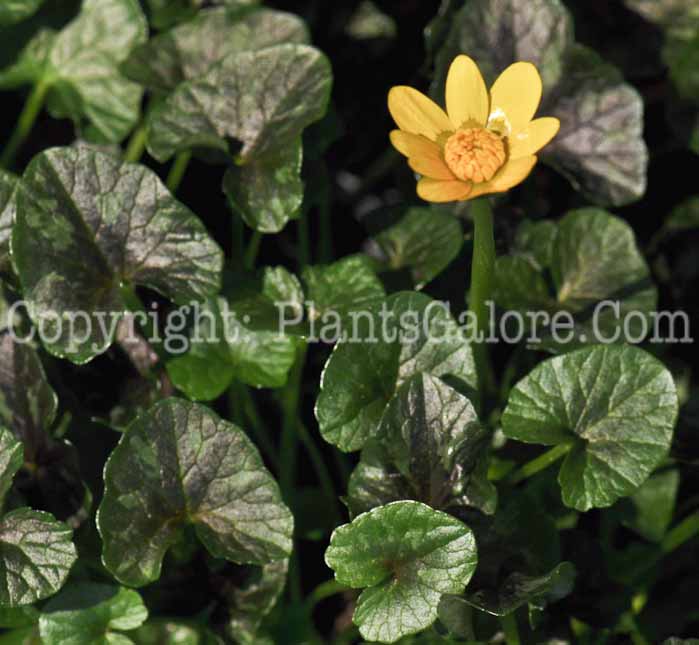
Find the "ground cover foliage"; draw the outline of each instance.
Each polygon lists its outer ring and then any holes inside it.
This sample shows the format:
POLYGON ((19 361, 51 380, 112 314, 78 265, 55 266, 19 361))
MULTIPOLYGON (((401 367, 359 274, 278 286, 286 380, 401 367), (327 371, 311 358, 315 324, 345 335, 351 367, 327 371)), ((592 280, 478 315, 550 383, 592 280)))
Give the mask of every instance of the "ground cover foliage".
POLYGON ((699 13, 695 0, 346 0, 8 0, 0 4, 0 84, 6 115, 0 128, 0 645, 190 645, 290 643, 483 643, 686 644, 699 642, 696 559, 699 536, 699 397, 692 337, 699 280, 699 13), (449 65, 461 53, 477 61, 488 87, 512 62, 531 61, 543 79, 541 112, 562 124, 524 184, 480 202, 426 203, 415 192, 415 174, 389 143, 388 90, 409 84, 442 104, 449 65), (463 315, 474 305, 474 224, 484 203, 492 209, 496 258, 488 281, 497 343, 485 346, 459 333, 463 315), (561 340, 551 320, 569 317, 568 338, 561 340))

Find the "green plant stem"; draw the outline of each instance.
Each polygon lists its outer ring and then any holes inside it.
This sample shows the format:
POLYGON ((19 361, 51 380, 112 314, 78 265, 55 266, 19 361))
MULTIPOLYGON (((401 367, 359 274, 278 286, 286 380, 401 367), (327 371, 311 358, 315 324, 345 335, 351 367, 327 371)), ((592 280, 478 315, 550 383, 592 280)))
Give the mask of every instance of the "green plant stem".
POLYGON ((147 129, 145 124, 141 123, 133 132, 124 154, 124 161, 134 163, 139 161, 145 149, 147 133, 147 129))
POLYGON ((18 150, 25 141, 33 128, 35 122, 43 107, 47 93, 51 86, 50 82, 42 80, 35 85, 27 99, 22 112, 20 115, 14 130, 0 157, 0 166, 4 168, 11 168, 18 150))
POLYGON ((474 201, 471 209, 474 225, 473 255, 471 269, 471 283, 469 293, 469 306, 475 325, 476 341, 472 344, 482 407, 494 387, 494 377, 485 340, 489 332, 489 313, 487 303, 492 297, 494 278, 495 248, 492 211, 488 198, 481 198, 474 201), (482 333, 485 338, 478 340, 482 333))
POLYGON ((572 447, 572 443, 564 443, 556 446, 527 463, 515 471, 505 476, 504 481, 513 485, 518 483, 547 468, 568 453, 572 447))
POLYGON ((167 178, 166 184, 171 193, 176 193, 187 169, 192 156, 190 151, 184 151, 177 155, 172 165, 167 178))
POLYGON ((350 589, 333 579, 330 579, 319 584, 307 597, 305 602, 308 613, 311 613, 317 604, 323 600, 334 595, 342 593, 350 589))
POLYGON ((509 645, 521 645, 521 641, 519 636, 519 632, 516 619, 515 612, 512 612, 504 616, 501 616, 499 620, 505 636, 505 642, 509 645))
MULTIPOLYGON (((299 420, 297 427, 298 435, 306 450, 310 458, 322 489, 328 499, 337 502, 337 496, 331 476, 324 459, 317 445, 306 426, 299 420)), ((339 519, 340 515, 336 508, 335 519, 339 519)))
POLYGON ((300 214, 297 224, 298 245, 297 250, 297 255, 299 267, 300 270, 304 269, 311 262, 310 253, 310 233, 309 228, 308 213, 306 208, 302 208, 300 214))
POLYGON ((244 263, 245 268, 249 270, 254 270, 255 264, 259 251, 262 235, 260 231, 254 230, 245 252, 244 263))
POLYGON ((293 485, 296 472, 298 427, 298 416, 301 387, 301 379, 305 363, 306 345, 302 344, 297 351, 296 361, 290 373, 287 384, 281 393, 281 404, 283 415, 281 444, 280 449, 280 486, 284 495, 289 499, 293 485))
POLYGON ((663 539, 660 546, 663 555, 667 555, 691 539, 699 535, 699 512, 688 516, 668 532, 663 539))

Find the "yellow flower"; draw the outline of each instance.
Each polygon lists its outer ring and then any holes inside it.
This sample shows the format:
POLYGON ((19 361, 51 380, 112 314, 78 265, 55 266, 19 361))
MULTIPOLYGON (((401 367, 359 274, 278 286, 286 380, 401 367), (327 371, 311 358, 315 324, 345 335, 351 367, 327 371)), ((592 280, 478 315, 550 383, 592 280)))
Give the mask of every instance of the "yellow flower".
POLYGON ((559 128, 559 119, 548 117, 532 120, 541 101, 542 83, 538 71, 532 63, 518 62, 508 67, 495 82, 489 92, 475 61, 461 54, 451 63, 446 84, 446 112, 425 95, 410 87, 402 86, 393 87, 388 94, 388 108, 399 129, 391 131, 390 138, 395 148, 406 157, 411 168, 422 176, 417 185, 418 196, 430 202, 445 202, 471 199, 485 194, 503 192, 522 182, 529 175, 537 160, 535 153, 555 136, 559 128))

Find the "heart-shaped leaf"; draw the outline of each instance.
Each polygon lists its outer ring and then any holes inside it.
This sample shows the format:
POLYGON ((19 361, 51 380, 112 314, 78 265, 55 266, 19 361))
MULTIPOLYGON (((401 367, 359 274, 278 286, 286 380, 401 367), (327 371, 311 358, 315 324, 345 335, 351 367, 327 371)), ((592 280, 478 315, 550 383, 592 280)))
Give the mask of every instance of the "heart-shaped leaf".
POLYGON ((436 620, 439 602, 443 595, 461 593, 473 574, 477 561, 475 540, 471 531, 466 525, 451 516, 415 501, 400 501, 383 506, 361 515, 333 532, 325 557, 327 563, 335 572, 335 578, 341 584, 356 588, 366 588, 359 597, 353 620, 366 640, 390 643, 426 628, 436 620))
POLYGON ((671 374, 658 360, 636 347, 609 345, 581 349, 543 362, 512 389, 502 420, 503 430, 508 437, 521 441, 546 445, 566 444, 570 446, 558 477, 564 503, 580 511, 608 506, 621 497, 632 494, 647 478, 668 452, 678 411, 677 393, 671 374))
POLYGON ((179 303, 202 299, 218 290, 222 263, 222 252, 196 216, 172 196, 154 173, 145 167, 121 162, 109 156, 83 148, 53 148, 40 154, 28 166, 17 196, 17 219, 12 238, 13 259, 22 284, 32 320, 45 326, 42 341, 49 352, 77 363, 85 362, 109 348, 125 305, 120 289, 123 283, 148 286, 179 303), (73 319, 72 327, 64 321, 73 319))
POLYGON ((555 351, 568 351, 575 346, 605 342, 640 342, 653 328, 651 316, 657 305, 657 292, 651 280, 650 270, 637 246, 633 230, 622 220, 602 210, 587 208, 568 212, 557 224, 550 222, 523 225, 518 232, 513 254, 497 259, 494 299, 504 310, 516 310, 523 313, 544 311, 554 316, 559 312, 571 312, 575 329, 560 331, 552 338, 549 324, 532 326, 541 328, 537 335, 544 346, 555 351), (550 272, 554 293, 550 291, 545 272, 550 272))
POLYGON ((168 362, 167 368, 174 384, 193 400, 214 400, 236 379, 254 387, 281 387, 286 383, 288 374, 295 360, 299 339, 295 336, 287 335, 280 325, 280 308, 284 316, 301 317, 303 310, 303 291, 297 278, 282 267, 266 267, 259 281, 247 276, 240 277, 225 290, 232 295, 231 300, 220 298, 208 301, 200 309, 200 325, 195 322, 189 341, 191 345, 189 352, 168 362))
POLYGON ((119 581, 130 586, 141 586, 158 579, 165 551, 174 544, 185 524, 193 525, 198 537, 213 556, 235 562, 263 565, 286 557, 290 553, 293 518, 281 499, 279 488, 264 466, 256 448, 239 428, 219 418, 206 407, 176 399, 167 399, 157 404, 133 423, 124 434, 105 467, 105 495, 98 511, 98 526, 103 542, 103 562, 119 581))
POLYGON ((562 56, 573 39, 573 22, 567 10, 558 0, 470 0, 451 21, 451 30, 437 57, 433 87, 435 94, 441 97, 444 90, 448 68, 456 55, 465 53, 478 62, 479 67, 488 83, 494 82, 498 74, 515 61, 528 61, 535 65, 541 74, 545 89, 553 88, 562 76, 562 56))
POLYGON ((137 0, 84 0, 79 15, 58 33, 43 29, 29 42, 14 65, 0 73, 0 86, 10 87, 25 83, 40 84, 48 91, 48 108, 58 118, 71 118, 80 126, 85 120, 89 124, 83 133, 86 137, 101 142, 119 142, 127 135, 139 118, 142 89, 120 74, 119 65, 128 55, 132 47, 146 40, 147 23, 137 0))
POLYGON ((67 586, 46 604, 42 610, 39 625, 41 637, 46 644, 85 645, 93 645, 97 643, 120 645, 133 642, 120 632, 135 630, 148 618, 148 612, 138 592, 126 588, 85 582, 67 586))
POLYGON ((18 470, 23 466, 24 460, 24 454, 22 444, 15 438, 11 432, 0 425, 0 511, 1 513, 6 495, 12 485, 13 479, 18 470))
POLYGON ((376 471, 378 463, 370 463, 377 450, 370 450, 367 462, 363 452, 362 460, 350 479, 349 488, 349 508, 357 508, 357 503, 378 496, 382 504, 401 499, 415 499, 437 509, 476 507, 487 513, 494 512, 497 499, 496 489, 487 479, 485 470, 487 463, 484 452, 490 436, 480 424, 471 402, 465 397, 436 377, 421 373, 412 377, 401 386, 386 408, 378 430, 378 436, 385 450, 385 463, 376 471))
POLYGON ((561 123, 561 129, 554 139, 542 152, 542 159, 551 164, 569 179, 573 186, 594 201, 603 205, 622 205, 638 199, 645 193, 648 153, 643 137, 643 101, 637 91, 625 82, 617 69, 603 61, 594 51, 576 44, 567 53, 562 83, 546 98, 542 111, 558 118, 561 123))
POLYGON ((122 72, 131 79, 153 90, 171 93, 181 82, 198 79, 222 59, 231 54, 258 50, 284 43, 306 44, 310 41, 308 31, 302 20, 292 14, 265 9, 254 11, 240 15, 225 8, 216 8, 199 12, 194 19, 156 36, 146 43, 136 47, 122 66, 122 72))
POLYGON ((472 594, 467 594, 465 598, 467 602, 477 608, 497 616, 501 616, 509 614, 525 604, 538 608, 567 596, 572 591, 576 574, 575 567, 569 562, 563 562, 546 574, 539 576, 528 576, 518 573, 514 573, 505 579, 497 590, 482 591, 472 594))
POLYGON ((30 604, 54 594, 62 587, 77 556, 72 540, 72 530, 64 524, 55 520, 53 516, 47 513, 26 508, 20 508, 4 516, 0 521, 0 605, 14 606, 30 604))
POLYGON ((620 205, 637 199, 645 192, 648 155, 642 136, 643 124, 643 103, 637 92, 623 80, 618 70, 602 61, 594 52, 574 42, 572 22, 567 10, 559 0, 470 0, 453 19, 451 30, 437 58, 433 94, 441 99, 449 66, 456 55, 466 53, 477 61, 488 82, 493 82, 498 74, 511 64, 523 60, 535 63, 542 77, 545 91, 540 113, 556 117, 561 121, 561 130, 551 143, 542 150, 542 157, 566 176, 576 188, 600 204, 620 205))
POLYGON ((435 209, 423 208, 410 208, 399 221, 371 238, 377 249, 372 254, 390 270, 409 269, 417 289, 421 289, 438 275, 458 256, 463 244, 464 238, 460 222, 452 214, 435 209))
POLYGON ((449 383, 472 393, 476 389, 476 378, 472 351, 454 320, 441 304, 417 292, 404 292, 390 296, 356 321, 348 331, 347 337, 339 341, 325 366, 315 412, 323 438, 344 451, 358 450, 377 433, 378 425, 387 404, 399 386, 412 376, 421 372, 444 378, 449 377, 449 383))
POLYGON ((44 0, 5 0, 0 6, 0 25, 13 24, 27 18, 36 12, 41 5, 43 4, 44 0))
POLYGON ((347 257, 328 265, 309 266, 304 271, 302 276, 306 286, 310 320, 327 320, 330 324, 337 316, 342 322, 347 322, 352 312, 366 311, 384 299, 385 293, 383 286, 373 270, 370 262, 365 256, 357 255, 347 257))
POLYGON ((223 189, 231 205, 240 215, 248 226, 263 233, 276 233, 282 230, 289 220, 297 217, 303 201, 304 185, 301 176, 303 157, 303 147, 300 139, 282 149, 273 157, 259 161, 254 161, 239 167, 229 168, 224 176, 223 189))
POLYGON ((635 531, 648 540, 656 543, 660 542, 665 535, 673 519, 679 484, 679 473, 676 469, 654 474, 628 499, 632 511, 622 519, 623 524, 635 531))
POLYGON ((149 121, 148 150, 157 159, 164 162, 177 152, 194 147, 208 147, 232 154, 236 153, 241 164, 274 156, 282 149, 296 141, 304 128, 321 118, 325 113, 330 94, 331 74, 329 62, 319 50, 306 45, 284 44, 256 51, 248 51, 227 56, 201 77, 179 85, 173 94, 157 109, 152 112, 149 121), (243 144, 240 151, 232 150, 228 144, 232 138, 243 144))

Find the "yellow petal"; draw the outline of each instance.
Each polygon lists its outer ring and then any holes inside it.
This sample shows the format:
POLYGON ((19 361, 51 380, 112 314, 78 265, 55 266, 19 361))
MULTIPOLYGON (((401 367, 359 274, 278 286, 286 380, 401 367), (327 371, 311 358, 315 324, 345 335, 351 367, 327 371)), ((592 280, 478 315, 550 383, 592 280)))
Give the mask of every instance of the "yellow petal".
POLYGON ((422 178, 417 185, 417 193, 424 200, 432 202, 447 202, 461 200, 465 199, 471 191, 472 185, 458 180, 444 181, 427 178, 422 178))
POLYGON ((423 135, 434 142, 441 133, 453 131, 454 128, 445 112, 429 98, 415 89, 405 86, 398 86, 390 89, 388 97, 388 105, 390 113, 400 129, 413 134, 423 135))
POLYGON ((515 186, 525 180, 530 173, 537 161, 537 157, 533 155, 509 160, 491 181, 474 185, 473 189, 469 197, 471 199, 486 194, 504 192, 515 186))
POLYGON ((527 62, 518 62, 509 66, 498 78, 493 85, 490 92, 490 120, 504 118, 510 124, 510 136, 524 129, 533 118, 538 108, 542 94, 542 82, 539 74, 535 66, 527 62))
POLYGON ((409 165, 416 172, 425 176, 437 179, 451 180, 456 179, 444 161, 439 145, 423 137, 398 130, 393 130, 390 134, 391 142, 400 153, 409 158, 409 165))
POLYGON ((464 55, 459 55, 453 61, 449 70, 446 83, 446 103, 448 116, 456 128, 461 126, 468 121, 474 121, 480 126, 485 126, 489 113, 489 97, 485 83, 478 67, 472 59, 464 55))
POLYGON ((527 127, 510 137, 508 141, 509 145, 509 153, 510 159, 515 159, 533 154, 550 142, 557 133, 560 127, 560 123, 558 119, 551 117, 544 117, 531 121, 527 127))

